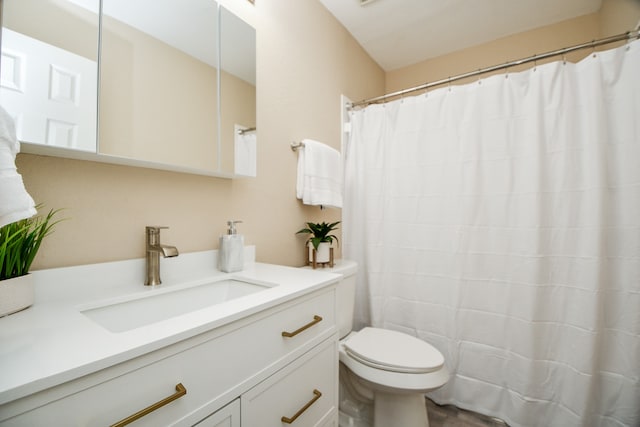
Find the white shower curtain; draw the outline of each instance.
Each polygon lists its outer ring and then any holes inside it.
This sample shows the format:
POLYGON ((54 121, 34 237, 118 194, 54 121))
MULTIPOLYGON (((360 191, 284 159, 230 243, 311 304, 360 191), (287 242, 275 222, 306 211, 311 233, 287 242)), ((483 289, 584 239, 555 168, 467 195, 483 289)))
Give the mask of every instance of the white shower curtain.
POLYGON ((452 377, 446 386, 429 394, 432 399, 502 418, 512 426, 640 426, 640 41, 593 55, 576 64, 556 62, 519 73, 492 76, 467 85, 447 87, 383 105, 373 105, 351 114, 352 133, 345 151, 345 196, 343 212, 344 256, 360 263, 355 323, 403 331, 430 342, 443 353, 452 377))

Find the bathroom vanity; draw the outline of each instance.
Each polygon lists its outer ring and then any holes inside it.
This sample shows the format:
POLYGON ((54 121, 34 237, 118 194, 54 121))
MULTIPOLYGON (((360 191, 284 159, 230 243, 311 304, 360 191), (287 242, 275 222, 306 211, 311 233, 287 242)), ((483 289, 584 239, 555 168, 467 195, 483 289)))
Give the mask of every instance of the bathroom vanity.
POLYGON ((143 259, 35 272, 37 297, 35 305, 28 310, 0 319, 0 426, 64 425, 69 426, 122 425, 149 426, 171 425, 182 426, 337 426, 338 387, 337 334, 335 315, 335 285, 341 277, 337 274, 249 262, 241 273, 226 274, 215 270, 215 250, 163 260, 163 284, 150 290, 143 286, 143 259))

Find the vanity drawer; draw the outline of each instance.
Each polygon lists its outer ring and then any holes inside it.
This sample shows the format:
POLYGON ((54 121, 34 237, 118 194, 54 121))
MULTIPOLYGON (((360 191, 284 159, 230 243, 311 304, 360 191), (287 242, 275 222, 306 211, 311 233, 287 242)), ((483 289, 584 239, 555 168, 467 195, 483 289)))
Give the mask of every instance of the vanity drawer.
POLYGON ((298 427, 303 426, 314 426, 337 425, 338 404, 337 387, 338 374, 337 347, 336 341, 329 340, 306 354, 277 374, 267 379, 250 390, 241 397, 241 418, 244 426, 279 427, 290 425, 298 427))
POLYGON ((83 383, 92 385, 71 394, 62 394, 53 401, 0 423, 3 426, 61 425, 70 426, 110 425, 176 393, 176 384, 183 384, 187 393, 136 421, 135 426, 191 425, 238 396, 250 386, 266 378, 335 333, 335 314, 334 291, 330 289, 275 307, 226 327, 221 328, 109 369, 118 373, 111 376, 102 372, 93 374, 97 379, 93 383, 82 377, 83 383))
POLYGON ((333 288, 315 296, 304 300, 293 306, 269 316, 250 325, 235 335, 242 340, 238 342, 239 348, 253 347, 255 352, 241 352, 247 363, 255 363, 261 365, 270 363, 294 353, 300 355, 326 338, 336 332, 335 303, 335 294, 333 288))

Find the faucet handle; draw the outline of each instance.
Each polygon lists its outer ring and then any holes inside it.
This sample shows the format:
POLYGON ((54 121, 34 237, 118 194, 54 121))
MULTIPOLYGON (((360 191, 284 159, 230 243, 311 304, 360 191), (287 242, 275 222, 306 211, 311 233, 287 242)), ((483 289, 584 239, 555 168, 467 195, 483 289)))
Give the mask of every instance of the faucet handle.
POLYGON ((146 226, 145 228, 147 244, 150 245, 155 245, 160 244, 160 230, 170 228, 166 226, 146 226))
POLYGON ((145 228, 147 232, 159 233, 161 229, 167 229, 170 227, 166 226, 146 226, 145 228))

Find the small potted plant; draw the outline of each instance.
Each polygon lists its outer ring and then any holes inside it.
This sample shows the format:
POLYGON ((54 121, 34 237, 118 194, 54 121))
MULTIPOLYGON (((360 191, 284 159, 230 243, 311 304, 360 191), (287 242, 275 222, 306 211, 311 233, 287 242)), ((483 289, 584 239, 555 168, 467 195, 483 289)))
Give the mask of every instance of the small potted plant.
POLYGON ((331 246, 334 240, 339 243, 337 236, 329 233, 337 229, 338 222, 328 223, 324 222, 320 223, 307 222, 307 227, 300 230, 295 234, 309 234, 310 236, 306 243, 307 243, 309 254, 309 262, 313 265, 314 269, 316 263, 324 264, 328 263, 332 264, 332 248, 331 246))
POLYGON ((17 221, 0 227, 0 316, 8 315, 24 309, 32 305, 34 300, 34 289, 29 270, 44 238, 52 232, 52 227, 60 221, 51 222, 58 210, 50 210, 46 217, 35 216, 17 221))

